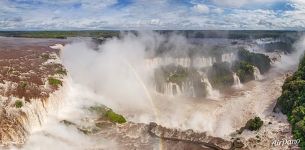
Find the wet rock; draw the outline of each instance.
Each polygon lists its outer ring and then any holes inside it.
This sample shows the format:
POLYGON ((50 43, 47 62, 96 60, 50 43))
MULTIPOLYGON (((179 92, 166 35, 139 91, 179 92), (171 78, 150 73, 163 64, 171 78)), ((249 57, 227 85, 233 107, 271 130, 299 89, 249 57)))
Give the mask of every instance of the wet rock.
POLYGON ((234 148, 243 148, 244 146, 244 144, 239 140, 234 140, 233 145, 234 148))
MULTIPOLYGON (((188 130, 184 131, 180 130, 167 128, 162 126, 155 123, 150 123, 149 126, 149 132, 152 136, 156 136, 162 139, 176 141, 180 141, 192 143, 196 144, 203 145, 206 147, 208 147, 214 149, 230 149, 233 147, 233 143, 230 141, 225 140, 221 138, 217 137, 208 136, 207 134, 203 132, 203 133, 194 132, 193 130, 188 130)), ((237 145, 240 146, 240 145, 241 144, 237 145)))

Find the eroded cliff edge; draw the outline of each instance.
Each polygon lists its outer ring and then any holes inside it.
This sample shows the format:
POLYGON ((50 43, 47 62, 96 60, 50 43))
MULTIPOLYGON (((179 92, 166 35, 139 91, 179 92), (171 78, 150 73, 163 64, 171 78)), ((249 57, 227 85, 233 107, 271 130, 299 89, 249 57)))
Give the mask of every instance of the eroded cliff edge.
POLYGON ((67 89, 67 74, 59 59, 59 54, 60 46, 50 47, 56 43, 63 43, 67 42, 63 40, 47 39, 6 38, 1 37, 0 44, 0 127, 0 145, 4 146, 24 144, 32 129, 41 125, 44 121, 44 119, 48 113, 57 109, 63 99, 67 89))

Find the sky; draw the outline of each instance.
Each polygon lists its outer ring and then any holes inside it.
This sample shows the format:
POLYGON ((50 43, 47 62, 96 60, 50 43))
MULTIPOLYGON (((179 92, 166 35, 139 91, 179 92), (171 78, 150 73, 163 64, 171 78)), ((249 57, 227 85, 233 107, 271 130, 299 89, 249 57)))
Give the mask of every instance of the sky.
POLYGON ((305 0, 0 0, 0 30, 305 30, 305 0))

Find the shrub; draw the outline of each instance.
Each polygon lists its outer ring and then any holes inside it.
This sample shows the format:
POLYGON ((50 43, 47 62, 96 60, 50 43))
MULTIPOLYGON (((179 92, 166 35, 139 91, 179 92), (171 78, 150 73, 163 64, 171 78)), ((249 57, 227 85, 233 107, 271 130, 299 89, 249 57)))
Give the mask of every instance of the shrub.
POLYGON ((103 105, 98 105, 96 106, 92 106, 88 108, 89 111, 94 113, 98 115, 100 118, 108 120, 112 122, 122 124, 120 123, 125 123, 126 121, 126 119, 121 115, 114 112, 113 111, 113 110, 103 105))
POLYGON ((15 107, 17 108, 21 108, 23 106, 23 102, 19 100, 15 101, 15 107))
POLYGON ((67 70, 62 68, 61 68, 55 71, 57 72, 55 73, 63 75, 67 75, 67 70))
POLYGON ((247 82, 254 79, 254 69, 253 65, 250 64, 250 63, 243 61, 238 61, 240 62, 235 62, 234 66, 233 67, 234 72, 236 72, 236 73, 240 79, 240 81, 244 83, 245 82, 247 82))
POLYGON ((109 120, 112 122, 121 124, 126 122, 126 120, 123 116, 118 114, 114 112, 110 109, 107 111, 106 112, 104 116, 109 120))
POLYGON ((62 86, 62 81, 52 77, 49 77, 48 80, 49 84, 53 86, 58 87, 59 85, 62 86))
POLYGON ((251 120, 247 121, 246 126, 245 128, 252 131, 256 131, 260 129, 263 124, 263 121, 258 117, 253 118, 255 119, 249 119, 251 120))

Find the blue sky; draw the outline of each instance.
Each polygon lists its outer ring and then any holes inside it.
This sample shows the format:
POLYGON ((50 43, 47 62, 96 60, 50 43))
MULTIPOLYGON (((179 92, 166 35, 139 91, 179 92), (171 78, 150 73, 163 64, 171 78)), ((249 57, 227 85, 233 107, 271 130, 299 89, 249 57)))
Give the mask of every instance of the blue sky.
POLYGON ((0 30, 80 30, 84 29, 89 30, 117 29, 122 30, 156 30, 160 29, 203 30, 215 29, 228 30, 250 29, 263 30, 305 30, 305 0, 0 0, 0 30))

